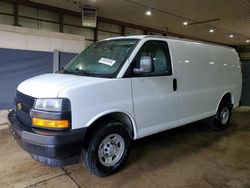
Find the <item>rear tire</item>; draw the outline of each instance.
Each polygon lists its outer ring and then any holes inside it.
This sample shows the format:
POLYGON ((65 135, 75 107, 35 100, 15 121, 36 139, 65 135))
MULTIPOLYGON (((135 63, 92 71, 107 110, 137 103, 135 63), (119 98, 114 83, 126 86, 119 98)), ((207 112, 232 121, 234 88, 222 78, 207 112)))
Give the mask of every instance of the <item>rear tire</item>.
POLYGON ((214 130, 223 130, 229 127, 230 123, 231 116, 232 104, 227 100, 222 100, 219 107, 217 112, 215 116, 214 117, 210 119, 210 127, 214 130))
POLYGON ((91 138, 88 145, 82 148, 81 156, 81 160, 83 161, 85 165, 91 173, 97 176, 107 176, 112 174, 120 169, 124 164, 128 156, 130 145, 131 140, 129 134, 125 128, 123 127, 122 123, 117 121, 112 120, 107 122, 103 125, 99 125, 103 127, 96 131, 91 138))

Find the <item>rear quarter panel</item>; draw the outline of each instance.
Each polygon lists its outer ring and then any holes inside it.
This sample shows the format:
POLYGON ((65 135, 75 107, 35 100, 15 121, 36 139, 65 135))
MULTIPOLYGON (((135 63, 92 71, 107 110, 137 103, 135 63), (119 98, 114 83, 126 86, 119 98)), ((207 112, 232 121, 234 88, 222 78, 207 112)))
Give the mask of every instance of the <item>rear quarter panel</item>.
POLYGON ((213 46, 211 47, 214 58, 215 66, 215 71, 214 75, 217 79, 215 85, 221 93, 226 92, 230 92, 232 95, 232 102, 234 105, 234 107, 238 106, 240 101, 242 86, 242 76, 240 62, 239 57, 237 53, 233 48, 229 48, 217 46, 213 46))

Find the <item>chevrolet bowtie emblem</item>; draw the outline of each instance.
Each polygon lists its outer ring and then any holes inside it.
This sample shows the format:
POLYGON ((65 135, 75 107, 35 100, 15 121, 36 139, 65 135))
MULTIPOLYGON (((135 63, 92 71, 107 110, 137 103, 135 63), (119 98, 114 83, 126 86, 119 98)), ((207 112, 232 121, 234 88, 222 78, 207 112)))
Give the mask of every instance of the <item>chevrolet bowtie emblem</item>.
POLYGON ((17 106, 17 109, 21 110, 22 108, 22 107, 21 103, 17 103, 16 108, 17 106))

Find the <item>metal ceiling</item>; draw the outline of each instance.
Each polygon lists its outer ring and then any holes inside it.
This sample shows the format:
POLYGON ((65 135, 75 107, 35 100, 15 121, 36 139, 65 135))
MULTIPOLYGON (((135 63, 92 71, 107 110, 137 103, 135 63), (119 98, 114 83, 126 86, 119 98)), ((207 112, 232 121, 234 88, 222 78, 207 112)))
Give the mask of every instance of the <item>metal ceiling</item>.
POLYGON ((231 45, 240 45, 247 44, 245 40, 250 39, 250 0, 52 0, 54 1, 46 0, 33 0, 33 1, 59 7, 76 11, 81 11, 81 7, 85 5, 90 5, 97 8, 98 12, 98 16, 135 24, 154 28, 180 34, 183 35, 231 45), (145 13, 149 8, 152 12, 152 16, 146 16, 145 13), (185 20, 190 23, 198 23, 185 26, 182 24, 185 20), (209 33, 209 29, 214 29, 213 33, 209 33), (231 33, 235 36, 232 38, 228 37, 231 33), (216 21, 206 22, 208 20, 214 20, 216 21))

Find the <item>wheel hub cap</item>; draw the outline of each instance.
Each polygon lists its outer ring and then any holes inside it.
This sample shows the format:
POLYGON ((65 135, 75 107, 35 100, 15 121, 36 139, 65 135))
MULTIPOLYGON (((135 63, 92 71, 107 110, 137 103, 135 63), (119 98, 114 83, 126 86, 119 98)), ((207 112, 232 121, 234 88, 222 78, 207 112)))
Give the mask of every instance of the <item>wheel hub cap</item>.
POLYGON ((105 156, 111 156, 112 155, 116 152, 117 148, 115 147, 118 147, 114 144, 116 143, 110 142, 104 146, 104 152, 105 156))
POLYGON ((112 134, 102 139, 104 140, 100 143, 98 151, 98 157, 101 164, 108 167, 112 166, 118 162, 121 158, 124 152, 125 144, 123 138, 118 134, 112 134))
POLYGON ((228 122, 229 116, 229 109, 226 107, 225 107, 221 110, 220 119, 222 124, 226 124, 228 122))

